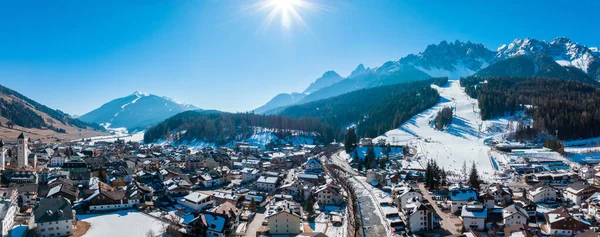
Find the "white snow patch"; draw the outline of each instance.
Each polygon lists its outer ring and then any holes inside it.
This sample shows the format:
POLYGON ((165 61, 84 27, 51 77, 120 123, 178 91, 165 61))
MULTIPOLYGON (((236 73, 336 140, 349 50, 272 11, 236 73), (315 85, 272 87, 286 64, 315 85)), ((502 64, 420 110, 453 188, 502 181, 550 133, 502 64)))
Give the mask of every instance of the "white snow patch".
POLYGON ((99 214, 77 215, 78 219, 85 221, 91 224, 90 229, 82 236, 87 237, 124 236, 145 236, 151 230, 155 235, 159 235, 162 233, 164 222, 155 219, 135 210, 123 210, 106 214, 99 214))

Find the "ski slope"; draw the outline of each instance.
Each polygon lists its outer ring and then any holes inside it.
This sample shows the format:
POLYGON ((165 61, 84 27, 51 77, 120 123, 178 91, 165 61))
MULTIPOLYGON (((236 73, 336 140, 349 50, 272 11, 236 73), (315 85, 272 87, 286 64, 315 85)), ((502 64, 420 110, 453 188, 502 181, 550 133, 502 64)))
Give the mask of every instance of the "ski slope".
MULTIPOLYGON (((504 118, 487 121, 482 121, 479 116, 477 100, 471 98, 465 94, 458 81, 449 81, 449 85, 444 87, 431 86, 439 91, 441 98, 440 103, 429 109, 415 116, 399 128, 387 132, 383 135, 374 139, 375 141, 383 137, 388 143, 397 144, 408 144, 417 148, 417 155, 423 159, 433 159, 447 171, 460 173, 464 161, 470 167, 474 161, 482 178, 488 180, 494 179, 495 170, 489 156, 490 148, 484 144, 485 137, 493 135, 479 131, 488 131, 488 128, 506 126, 508 120, 504 118), (430 123, 435 117, 438 111, 445 107, 455 107, 452 124, 445 131, 440 131, 433 128, 430 123)), ((421 164, 425 164, 426 160, 421 160, 421 164)))

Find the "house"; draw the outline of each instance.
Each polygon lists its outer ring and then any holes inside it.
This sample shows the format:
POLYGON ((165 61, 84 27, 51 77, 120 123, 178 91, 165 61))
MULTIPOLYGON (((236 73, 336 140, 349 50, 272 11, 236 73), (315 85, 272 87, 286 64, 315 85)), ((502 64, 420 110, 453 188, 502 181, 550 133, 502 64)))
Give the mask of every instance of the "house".
POLYGON ((363 146, 372 146, 373 144, 372 139, 370 138, 361 138, 359 141, 360 145, 363 146))
POLYGON ((321 206, 332 205, 337 206, 341 205, 344 201, 343 196, 341 193, 341 189, 339 186, 331 184, 327 184, 319 187, 318 188, 315 192, 315 197, 317 202, 321 206))
POLYGON ((490 209, 490 210, 495 208, 496 200, 496 198, 490 194, 488 193, 484 193, 484 194, 480 196, 480 200, 484 205, 486 208, 490 209))
POLYGON ((240 172, 242 175, 242 182, 251 182, 255 180, 260 176, 259 171, 258 169, 250 168, 245 168, 240 171, 240 172))
POLYGON ((416 197, 416 200, 422 200, 422 194, 406 184, 405 185, 396 187, 393 188, 392 193, 394 200, 395 205, 399 207, 403 207, 407 205, 408 202, 414 200, 416 197))
POLYGON ((462 206, 461 217, 463 221, 463 225, 466 231, 474 230, 481 231, 485 229, 485 225, 487 217, 487 208, 482 204, 478 202, 469 202, 465 205, 462 206))
POLYGON ((268 206, 267 210, 266 221, 269 228, 269 235, 294 235, 298 234, 302 232, 302 218, 301 220, 302 213, 302 209, 300 204, 293 201, 285 200, 280 201, 274 201, 268 206))
POLYGON ((217 204, 229 203, 236 206, 239 200, 240 196, 232 192, 229 193, 223 192, 214 191, 212 194, 214 199, 217 204))
POLYGON ((586 216, 588 219, 595 218, 596 220, 600 220, 600 192, 596 193, 586 200, 586 202, 588 205, 588 211, 586 216))
POLYGON ((208 207, 214 206, 214 199, 212 195, 208 195, 200 192, 194 192, 187 195, 178 201, 178 203, 193 210, 200 211, 208 207))
POLYGON ((37 233, 39 237, 62 236, 71 236, 73 233, 73 228, 74 214, 71 208, 71 204, 66 198, 49 198, 40 200, 39 204, 33 209, 34 221, 37 227, 37 233))
MULTIPOLYGON (((1 226, 0 227, 2 236, 7 236, 7 235, 14 225, 14 221, 19 208, 17 204, 14 199, 5 199, 4 198, 0 200, 0 222, 1 226)), ((13 195, 13 198, 17 194, 11 191, 7 192, 2 192, 8 195, 13 195)))
POLYGON ((317 159, 308 159, 308 160, 305 164, 305 173, 318 173, 316 174, 323 172, 323 168, 320 163, 317 159))
POLYGON ((212 173, 207 173, 199 174, 198 177, 198 184, 202 186, 203 187, 211 187, 220 185, 223 183, 224 183, 222 178, 219 174, 215 172, 210 172, 212 173))
POLYGON ((168 195, 176 197, 183 196, 187 194, 188 194, 191 189, 191 182, 187 176, 185 175, 181 175, 183 176, 178 176, 170 179, 166 181, 163 183, 165 187, 166 191, 168 195))
POLYGON ((567 187, 564 193, 564 198, 572 203, 576 205, 580 205, 583 201, 589 198, 595 193, 599 191, 600 191, 600 188, 596 187, 597 186, 588 185, 580 181, 579 181, 572 184, 567 187))
POLYGON ((38 196, 38 184, 33 183, 30 183, 26 184, 21 184, 17 186, 17 188, 19 195, 19 202, 23 205, 32 205, 36 203, 38 196))
POLYGON ((550 235, 561 236, 572 236, 577 235, 590 230, 590 224, 586 221, 572 215, 571 215, 565 208, 561 207, 557 209, 544 214, 547 221, 546 225, 542 225, 542 229, 545 230, 544 232, 550 235))
POLYGON ((285 184, 280 187, 279 189, 281 190, 281 194, 286 195, 290 195, 294 197, 294 200, 299 201, 303 201, 307 200, 311 192, 313 185, 312 183, 301 181, 303 180, 295 180, 290 183, 285 184))
POLYGON ((527 190, 525 195, 527 199, 535 203, 539 203, 551 201, 556 201, 557 198, 556 189, 548 184, 540 183, 531 188, 531 189, 527 190))
POLYGON ((215 213, 210 213, 200 213, 197 218, 191 221, 190 225, 194 226, 195 225, 199 225, 203 227, 198 228, 199 233, 194 233, 198 236, 203 236, 226 237, 226 231, 229 229, 225 227, 230 223, 226 215, 219 214, 215 213))
POLYGON ((451 201, 451 212, 454 213, 461 211, 463 206, 469 202, 477 200, 477 194, 472 188, 460 185, 457 185, 450 187, 449 194, 449 198, 451 201))
POLYGON ((301 174, 297 174, 296 177, 299 181, 300 180, 311 183, 314 185, 318 185, 319 183, 319 176, 314 174, 305 174, 299 173, 301 174))
POLYGON ((504 228, 504 236, 507 237, 533 237, 534 235, 528 230, 528 226, 523 224, 515 224, 517 225, 508 226, 504 228))
POLYGON ((53 156, 50 160, 50 166, 57 167, 62 167, 67 160, 68 162, 68 158, 62 153, 60 153, 55 156, 53 156))
POLYGON ((537 204, 523 197, 521 197, 519 198, 514 200, 514 203, 521 207, 521 208, 525 209, 528 214, 529 217, 535 217, 537 213, 537 204))
POLYGON ((54 198, 63 197, 67 199, 71 202, 73 203, 78 199, 79 195, 79 189, 73 186, 72 181, 71 183, 63 182, 58 182, 56 181, 49 184, 50 189, 46 195, 46 198, 54 198))
POLYGON ((140 203, 141 194, 137 193, 134 193, 129 190, 104 190, 103 188, 99 188, 89 197, 85 200, 89 206, 89 209, 93 211, 100 211, 113 210, 126 209, 131 208, 140 203))
POLYGON ((510 188, 498 183, 490 185, 486 188, 486 192, 494 197, 495 203, 499 204, 503 206, 506 206, 512 203, 512 198, 513 194, 510 188))
POLYGON ((431 205, 423 202, 415 198, 414 201, 409 202, 403 206, 401 214, 402 213, 401 217, 404 222, 409 229, 413 232, 418 232, 429 231, 433 229, 433 213, 431 205))
POLYGON ((256 186, 257 190, 262 191, 266 191, 268 192, 273 191, 277 188, 278 178, 279 177, 271 177, 261 176, 257 179, 256 184, 256 186))
POLYGON ((594 176, 594 169, 586 165, 579 169, 578 174, 580 180, 588 180, 593 178, 594 176))
MULTIPOLYGON (((222 233, 225 236, 230 236, 231 233, 235 233, 236 229, 239 224, 240 217, 242 212, 231 203, 224 203, 207 211, 207 213, 217 214, 226 219, 225 227, 219 232, 213 229, 213 235, 209 235, 212 233, 207 233, 207 236, 223 236, 222 233)), ((219 229, 218 227, 214 229, 219 229)))
POLYGON ((503 209, 502 208, 502 212, 503 222, 505 226, 510 226, 518 224, 522 224, 527 225, 529 216, 526 210, 518 205, 514 204, 513 204, 503 209))

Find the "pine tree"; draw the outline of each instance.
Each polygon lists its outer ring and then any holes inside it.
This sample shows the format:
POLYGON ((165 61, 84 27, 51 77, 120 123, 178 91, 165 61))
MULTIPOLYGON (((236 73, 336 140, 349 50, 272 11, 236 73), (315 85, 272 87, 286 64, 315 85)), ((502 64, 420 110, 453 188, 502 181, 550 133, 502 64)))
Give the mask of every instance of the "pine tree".
POLYGON ((466 159, 463 163, 463 165, 461 171, 462 177, 461 177, 464 183, 465 182, 467 181, 468 174, 468 170, 466 162, 466 159))
POLYGON ((312 213, 313 211, 314 201, 312 195, 309 195, 305 205, 305 211, 308 213, 312 213))
POLYGON ((344 138, 344 146, 347 153, 350 153, 356 146, 357 141, 357 137, 355 131, 353 127, 352 127, 347 130, 347 131, 344 138))
POLYGON ((478 175, 477 169, 475 163, 476 162, 473 162, 469 177, 469 185, 473 188, 477 190, 479 190, 480 186, 480 181, 478 175))
POLYGON ((444 171, 443 167, 440 173, 441 182, 440 185, 443 186, 447 186, 447 178, 445 170, 444 171))
POLYGON ((430 159, 427 163, 426 167, 425 176, 425 186, 427 187, 431 187, 432 181, 432 168, 431 161, 430 159))
POLYGON ((373 165, 375 161, 376 157, 375 153, 374 148, 373 146, 368 146, 367 148, 367 152, 365 156, 365 166, 368 170, 369 169, 373 168, 373 165))

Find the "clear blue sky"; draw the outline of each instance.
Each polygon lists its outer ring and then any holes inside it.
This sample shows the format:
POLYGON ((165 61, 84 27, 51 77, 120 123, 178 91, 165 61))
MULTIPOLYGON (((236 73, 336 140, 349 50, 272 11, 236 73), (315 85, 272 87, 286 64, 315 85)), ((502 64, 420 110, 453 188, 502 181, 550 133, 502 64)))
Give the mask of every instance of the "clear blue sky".
POLYGON ((344 76, 349 74, 360 62, 372 67, 424 49, 426 45, 445 40, 468 40, 481 43, 493 49, 516 38, 528 37, 550 40, 558 36, 566 36, 577 42, 590 46, 600 46, 600 31, 597 31, 599 1, 513 1, 474 1, 334 0, 320 1, 322 6, 319 10, 297 8, 309 29, 294 21, 286 31, 281 25, 278 18, 268 27, 261 30, 261 24, 268 14, 266 10, 248 10, 251 0, 203 0, 181 1, 164 0, 114 1, 40 1, 3 1, 0 5, 0 84, 16 90, 39 102, 72 114, 83 114, 115 98, 124 96, 139 90, 169 97, 204 108, 228 111, 245 111, 258 107, 280 92, 301 91, 325 71, 334 70, 344 76))

